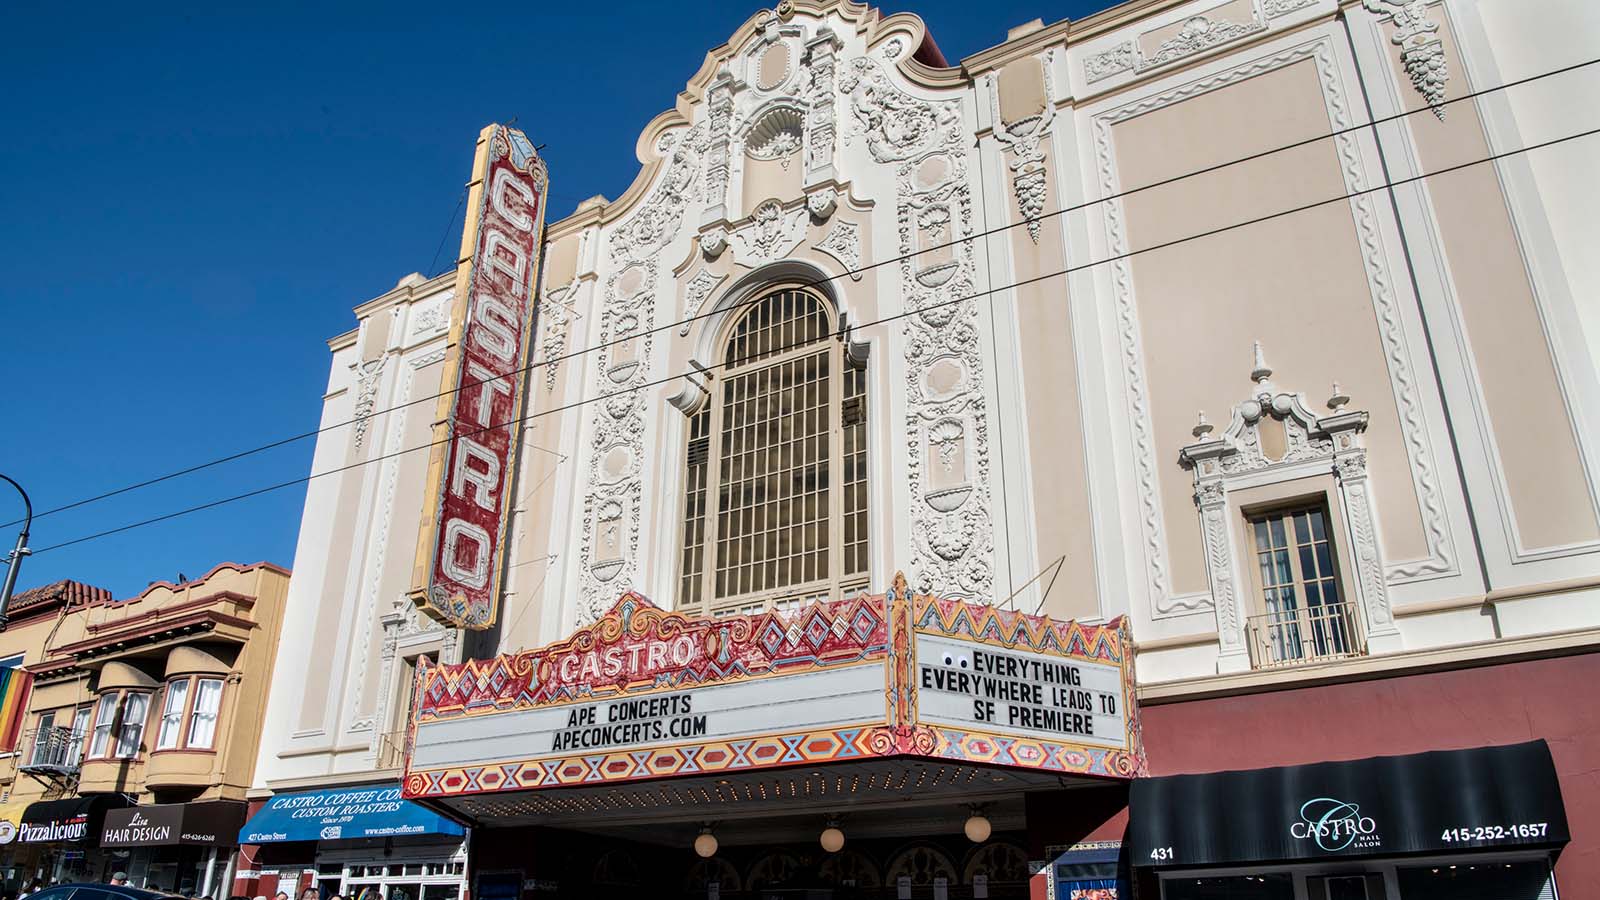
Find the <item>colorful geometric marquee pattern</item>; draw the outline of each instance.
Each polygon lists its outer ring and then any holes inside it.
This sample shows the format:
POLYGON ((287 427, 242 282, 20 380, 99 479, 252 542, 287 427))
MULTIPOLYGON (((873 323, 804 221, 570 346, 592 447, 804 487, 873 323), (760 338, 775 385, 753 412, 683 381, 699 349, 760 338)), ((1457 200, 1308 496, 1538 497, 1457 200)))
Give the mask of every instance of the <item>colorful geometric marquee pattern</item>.
POLYGON ((1125 617, 1119 617, 1104 625, 1082 625, 1074 621, 1057 622, 1047 617, 1032 616, 1013 611, 926 596, 913 597, 915 627, 920 630, 973 639, 1014 649, 1056 654, 1092 661, 1121 664, 1123 659, 1125 617))
POLYGON ((772 612, 719 619, 699 619, 659 609, 639 594, 625 594, 605 617, 562 642, 543 648, 458 665, 422 667, 418 674, 416 711, 408 735, 405 796, 423 798, 589 785, 881 757, 912 757, 1076 775, 1131 779, 1144 770, 1138 714, 1132 687, 1132 643, 1123 617, 1103 625, 1078 625, 962 601, 911 595, 901 575, 887 593, 809 605, 791 613, 772 612), (434 722, 795 675, 877 662, 885 693, 882 719, 850 726, 805 727, 754 737, 620 748, 528 759, 413 769, 410 757, 418 726, 434 722), (957 729, 918 721, 916 642, 918 633, 953 638, 1009 650, 1078 660, 1121 670, 1126 749, 957 729))
POLYGON ((477 715, 699 686, 841 666, 883 656, 888 640, 882 598, 867 596, 812 604, 790 616, 777 612, 713 619, 698 619, 657 608, 641 594, 624 595, 608 614, 563 642, 543 648, 458 665, 429 667, 422 676, 418 709, 419 721, 464 715, 477 715))

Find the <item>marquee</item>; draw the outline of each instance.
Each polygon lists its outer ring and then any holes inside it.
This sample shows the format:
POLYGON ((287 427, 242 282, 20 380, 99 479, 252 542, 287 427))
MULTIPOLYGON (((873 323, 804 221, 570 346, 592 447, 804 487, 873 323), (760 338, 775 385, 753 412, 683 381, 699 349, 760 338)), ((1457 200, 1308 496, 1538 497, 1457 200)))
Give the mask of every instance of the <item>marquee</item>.
POLYGON ((883 757, 914 757, 1069 774, 1130 778, 1143 767, 1125 618, 1090 626, 909 592, 902 576, 889 593, 814 603, 793 612, 701 619, 659 609, 641 595, 628 593, 600 620, 552 646, 457 665, 425 666, 419 671, 406 751, 405 797, 421 798, 586 785, 883 757))

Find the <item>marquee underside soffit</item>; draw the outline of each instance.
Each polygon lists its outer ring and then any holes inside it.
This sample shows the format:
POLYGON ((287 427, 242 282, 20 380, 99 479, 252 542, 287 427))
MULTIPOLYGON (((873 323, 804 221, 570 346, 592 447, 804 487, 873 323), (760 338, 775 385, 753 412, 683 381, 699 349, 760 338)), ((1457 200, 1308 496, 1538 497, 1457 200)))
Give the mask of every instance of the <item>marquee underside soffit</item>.
POLYGON ((550 826, 588 829, 603 818, 607 829, 674 823, 696 826, 701 822, 843 813, 853 818, 889 810, 901 818, 906 810, 985 803, 1016 807, 1018 813, 1025 792, 1117 784, 1113 779, 1043 773, 979 765, 889 758, 858 762, 842 762, 700 776, 680 776, 633 783, 467 795, 423 802, 478 827, 550 826))

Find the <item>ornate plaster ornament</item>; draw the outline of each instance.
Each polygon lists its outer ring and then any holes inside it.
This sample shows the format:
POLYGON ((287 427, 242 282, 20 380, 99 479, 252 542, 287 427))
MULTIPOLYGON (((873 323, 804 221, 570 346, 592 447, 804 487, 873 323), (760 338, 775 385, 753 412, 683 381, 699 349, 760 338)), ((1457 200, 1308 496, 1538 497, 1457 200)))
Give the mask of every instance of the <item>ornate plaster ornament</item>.
POLYGON ((1222 657, 1238 659, 1246 653, 1241 605, 1237 589, 1239 567, 1251 564, 1251 548, 1236 546, 1229 498, 1237 489, 1305 478, 1318 470, 1335 475, 1337 505, 1346 532, 1335 539, 1348 546, 1357 572, 1346 587, 1347 597, 1361 608, 1366 638, 1399 641, 1387 595, 1386 578, 1371 505, 1364 438, 1369 419, 1365 411, 1344 411, 1349 399, 1335 389, 1337 404, 1329 415, 1317 417, 1302 394, 1279 391, 1272 383, 1260 342, 1255 343, 1251 395, 1233 407, 1229 426, 1214 437, 1203 417, 1194 430, 1197 441, 1180 450, 1180 464, 1192 472, 1222 657), (1284 434, 1280 450, 1268 452, 1259 431, 1269 424, 1284 434))
POLYGON ((699 246, 706 259, 713 260, 719 257, 728 245, 728 233, 724 227, 716 226, 703 233, 699 240, 699 246))
POLYGON ((1441 122, 1445 116, 1444 100, 1448 69, 1442 41, 1438 35, 1440 25, 1429 18, 1428 3, 1424 0, 1362 0, 1363 7, 1373 14, 1390 16, 1396 29, 1390 41, 1401 49, 1402 64, 1414 87, 1426 101, 1441 122))
POLYGON ((572 321, 579 315, 570 304, 577 293, 579 282, 576 276, 570 283, 546 292, 539 306, 538 319, 541 335, 536 363, 542 368, 547 392, 554 390, 560 370, 560 363, 567 350, 567 342, 572 321))
POLYGON ((895 37, 884 44, 883 49, 883 55, 886 60, 891 61, 895 60, 904 52, 905 44, 901 38, 895 37))
POLYGON ((421 337, 442 332, 448 328, 450 313, 448 299, 444 299, 419 308, 415 317, 415 330, 417 337, 421 337))
MULTIPOLYGON (((1124 72, 1142 72, 1164 66, 1265 30, 1269 27, 1259 12, 1252 8, 1250 21, 1238 22, 1213 18, 1207 15, 1195 15, 1184 21, 1178 32, 1160 43, 1150 55, 1144 55, 1136 41, 1125 41, 1085 58, 1083 65, 1086 82, 1093 83, 1124 72)), ((1282 5, 1294 3, 1304 6, 1316 0, 1277 0, 1282 5)), ((1267 15, 1277 15, 1290 10, 1284 9, 1267 15)))
POLYGON ((1116 45, 1107 50, 1088 56, 1084 62, 1085 78, 1090 84, 1123 72, 1133 71, 1138 63, 1137 51, 1133 42, 1127 41, 1116 45))
POLYGON ((835 222, 823 239, 814 246, 838 260, 845 268, 850 278, 857 282, 863 277, 861 272, 860 225, 842 219, 835 222))
POLYGON ((836 190, 830 187, 825 187, 812 192, 807 195, 807 209, 814 220, 820 223, 830 218, 837 207, 838 194, 836 190))
POLYGON ((1242 23, 1211 19, 1203 15, 1198 15, 1186 20, 1178 33, 1160 44, 1151 56, 1142 60, 1141 69, 1157 67, 1241 38, 1265 29, 1265 24, 1259 21, 1242 23))
POLYGON ((596 381, 588 393, 604 399, 593 406, 578 561, 579 595, 576 614, 579 625, 589 624, 602 614, 623 586, 631 585, 637 564, 644 485, 636 461, 644 458, 647 424, 643 389, 651 366, 659 252, 677 233, 687 204, 693 199, 708 142, 703 126, 695 126, 676 144, 655 188, 634 213, 616 226, 609 237, 608 275, 601 293, 596 381))
POLYGON ((1316 4, 1319 0, 1263 0, 1263 12, 1269 18, 1275 18, 1316 4))
POLYGON ((1013 154, 1008 166, 1012 174, 1013 191, 1028 234, 1035 245, 1039 241, 1041 230, 1040 218, 1043 213, 1048 192, 1045 155, 1040 141, 1048 132, 1053 120, 1055 105, 1048 75, 1049 65, 1046 57, 1043 68, 1044 73, 1045 101, 1041 111, 1008 123, 1002 119, 999 99, 998 76, 989 77, 989 92, 993 117, 998 126, 994 130, 995 138, 1013 154))
POLYGON ((387 359, 387 355, 372 360, 358 363, 354 366, 358 380, 357 398, 353 407, 354 428, 353 444, 356 451, 360 450, 368 431, 375 405, 377 387, 387 359))
POLYGON ((685 292, 683 322, 678 331, 680 336, 687 336, 691 331, 696 316, 707 298, 716 287, 729 276, 717 275, 706 269, 702 269, 686 283, 685 292))
MULTIPOLYGON (((839 84, 851 99, 851 113, 874 161, 896 164, 897 231, 900 241, 900 280, 907 312, 904 341, 906 410, 905 415, 912 545, 911 571, 921 590, 937 585, 948 594, 979 600, 992 598, 994 546, 990 506, 990 463, 977 304, 972 297, 973 271, 973 207, 966 169, 967 152, 957 102, 916 99, 894 84, 878 62, 865 56, 849 61, 839 84)), ((836 227, 822 243, 854 244, 858 236, 836 227)))
POLYGON ((859 57, 852 59, 840 81, 840 87, 850 96, 854 121, 864 136, 872 159, 881 163, 904 161, 914 156, 961 141, 961 123, 958 103, 952 102, 933 102, 916 100, 895 87, 877 62, 868 57, 859 57))
POLYGON ((844 45, 829 26, 821 25, 807 47, 809 84, 807 93, 809 105, 806 156, 806 183, 810 184, 832 177, 836 120, 835 101, 837 52, 844 45))
POLYGON ((736 263, 752 267, 786 257, 804 238, 808 210, 802 206, 786 211, 778 200, 768 200, 757 206, 748 224, 735 230, 730 237, 736 263))

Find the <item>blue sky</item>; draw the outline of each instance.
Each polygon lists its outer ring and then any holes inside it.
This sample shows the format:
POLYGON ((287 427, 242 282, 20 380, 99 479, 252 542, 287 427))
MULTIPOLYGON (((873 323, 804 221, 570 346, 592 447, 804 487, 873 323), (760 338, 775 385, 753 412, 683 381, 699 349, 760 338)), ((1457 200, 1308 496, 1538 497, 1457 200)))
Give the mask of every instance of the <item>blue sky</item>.
MULTIPOLYGON (((469 168, 473 140, 482 124, 512 118, 545 148, 552 175, 551 216, 565 215, 585 196, 621 194, 638 170, 633 148, 641 126, 669 105, 705 55, 759 7, 753 3, 463 4, 329 3, 100 5, 21 2, 0 13, 0 256, 6 274, 0 296, 5 432, 0 471, 24 483, 41 510, 316 427, 328 369, 325 340, 353 326, 352 308, 412 271, 430 269, 469 168), (592 68, 589 54, 602 46, 631 65, 592 68)), ((305 489, 295 487, 150 527, 37 555, 25 561, 18 589, 73 577, 131 597, 152 580, 201 575, 222 560, 291 564, 305 489)), ((32 545, 37 548, 308 473, 312 443, 308 440, 159 486, 35 521, 32 545)), ((1049 23, 1109 4, 1101 2, 927 0, 882 10, 918 12, 952 61, 1001 41, 1007 28, 1039 16, 1049 23)), ((20 503, 0 491, 0 523, 20 516, 20 503)), ((445 259, 460 239, 456 221, 448 225, 445 259)), ((16 539, 10 526, 0 531, 4 548, 16 539)))

